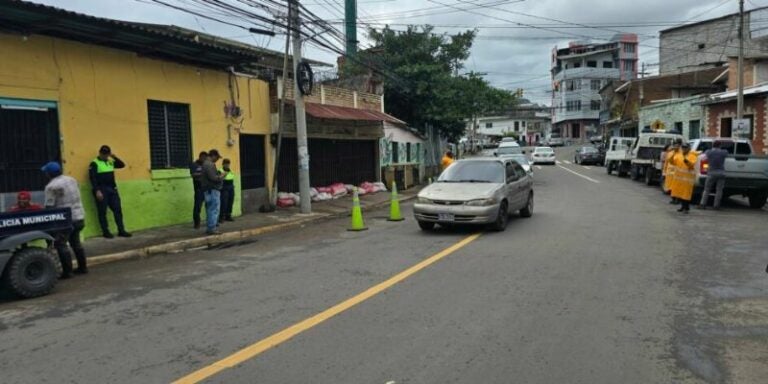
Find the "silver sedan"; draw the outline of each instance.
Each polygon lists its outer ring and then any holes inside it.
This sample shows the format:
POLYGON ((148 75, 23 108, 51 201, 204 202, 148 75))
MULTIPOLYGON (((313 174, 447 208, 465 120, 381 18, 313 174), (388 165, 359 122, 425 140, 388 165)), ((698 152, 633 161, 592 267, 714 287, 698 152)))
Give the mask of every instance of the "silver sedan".
POLYGON ((476 158, 456 161, 443 172, 437 181, 423 189, 418 195, 414 208, 414 215, 422 230, 432 230, 436 223, 445 224, 491 224, 494 230, 502 231, 506 228, 509 214, 519 210, 521 217, 530 217, 533 212, 533 179, 518 162, 511 159, 495 158, 476 158))

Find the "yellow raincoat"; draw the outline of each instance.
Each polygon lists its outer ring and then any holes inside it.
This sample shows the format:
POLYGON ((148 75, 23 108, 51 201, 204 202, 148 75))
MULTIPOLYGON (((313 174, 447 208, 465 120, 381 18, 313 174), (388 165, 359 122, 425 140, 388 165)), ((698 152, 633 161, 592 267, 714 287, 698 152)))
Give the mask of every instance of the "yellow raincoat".
POLYGON ((446 155, 442 158, 441 162, 442 170, 444 170, 454 162, 454 159, 446 155))
POLYGON ((695 172, 694 167, 698 156, 696 152, 691 151, 686 155, 681 151, 672 156, 671 166, 675 167, 674 176, 674 180, 671 185, 671 196, 686 201, 690 201, 693 194, 695 179, 695 172), (684 162, 687 158, 688 163, 684 162))
POLYGON ((662 174, 665 176, 663 190, 666 191, 671 191, 671 186, 674 180, 675 168, 672 164, 672 159, 675 155, 681 151, 673 149, 669 149, 666 154, 665 160, 662 167, 662 174))

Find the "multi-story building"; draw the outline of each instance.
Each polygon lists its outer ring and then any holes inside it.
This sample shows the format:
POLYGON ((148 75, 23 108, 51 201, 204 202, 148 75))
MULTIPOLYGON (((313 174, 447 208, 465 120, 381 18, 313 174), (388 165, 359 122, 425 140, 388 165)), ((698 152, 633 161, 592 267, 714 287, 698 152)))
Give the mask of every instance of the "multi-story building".
POLYGON ((637 78, 638 46, 638 39, 636 34, 617 34, 609 42, 600 44, 571 42, 567 48, 554 49, 552 55, 552 83, 553 89, 552 116, 553 132, 558 133, 564 138, 571 141, 587 140, 589 136, 598 132, 601 103, 600 89, 613 79, 627 81, 637 78))
MULTIPOLYGON (((739 42, 738 37, 739 15, 735 13, 720 17, 667 29, 660 32, 660 44, 659 55, 660 67, 659 71, 661 75, 694 71, 712 67, 717 67, 727 63, 729 57, 734 57, 738 55, 739 42)), ((762 7, 745 12, 745 28, 744 51, 746 56, 764 56, 768 49, 768 25, 764 22, 768 16, 768 7, 762 7)))

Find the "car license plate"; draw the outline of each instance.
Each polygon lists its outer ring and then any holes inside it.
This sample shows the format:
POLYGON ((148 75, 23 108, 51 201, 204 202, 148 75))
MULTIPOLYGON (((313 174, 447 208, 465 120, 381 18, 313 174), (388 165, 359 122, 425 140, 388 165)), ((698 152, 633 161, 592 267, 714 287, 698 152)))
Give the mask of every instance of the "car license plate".
POLYGON ((450 213, 438 213, 438 220, 441 221, 454 221, 454 214, 450 213))

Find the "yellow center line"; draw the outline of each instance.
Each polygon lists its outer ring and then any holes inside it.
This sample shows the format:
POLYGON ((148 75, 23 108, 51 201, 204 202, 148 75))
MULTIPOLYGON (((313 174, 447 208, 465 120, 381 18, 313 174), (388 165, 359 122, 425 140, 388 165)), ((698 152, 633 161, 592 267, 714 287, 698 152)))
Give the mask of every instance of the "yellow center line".
POLYGON ((175 384, 189 384, 198 383, 224 370, 235 366, 255 357, 268 350, 289 340, 295 336, 316 326, 336 315, 341 313, 399 283, 418 272, 464 247, 478 238, 482 235, 478 233, 469 236, 460 241, 399 273, 380 283, 346 300, 315 315, 290 326, 234 353, 173 382, 175 384))

